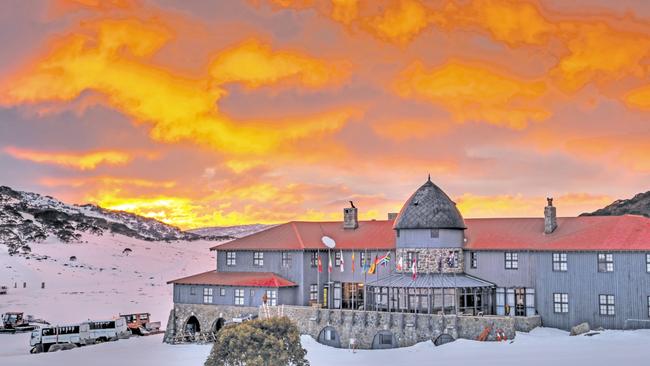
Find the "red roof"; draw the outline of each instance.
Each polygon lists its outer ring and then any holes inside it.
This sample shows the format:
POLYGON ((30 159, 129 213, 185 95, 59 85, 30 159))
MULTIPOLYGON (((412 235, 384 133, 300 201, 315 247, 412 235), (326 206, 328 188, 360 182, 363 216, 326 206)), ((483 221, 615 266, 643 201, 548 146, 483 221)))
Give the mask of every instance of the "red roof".
MULTIPOLYGON (((479 250, 497 250, 501 249, 524 250, 561 250, 570 251, 593 250, 607 250, 618 251, 633 250, 650 251, 650 219, 641 216, 625 215, 623 216, 590 216, 558 218, 558 227, 552 234, 544 235, 544 218, 518 218, 466 219, 466 249, 479 250)), ((383 249, 387 250, 395 248, 395 234, 392 228, 393 221, 361 221, 357 230, 342 229, 342 222, 290 222, 211 248, 219 250, 284 250, 327 249, 320 239, 325 235, 335 239, 337 249, 347 250, 356 249, 383 249)))
POLYGON ((316 249, 328 249, 322 242, 322 236, 330 236, 336 243, 336 248, 341 250, 362 248, 373 249, 395 249, 395 234, 392 228, 393 222, 384 220, 378 221, 359 221, 358 229, 343 229, 343 222, 290 222, 276 226, 267 229, 239 239, 213 247, 212 250, 228 250, 232 249, 243 250, 293 250, 316 249))
POLYGON ((269 272, 218 272, 213 270, 195 275, 174 280, 167 282, 169 284, 202 285, 240 286, 245 287, 288 287, 297 286, 296 284, 273 273, 269 272))
POLYGON ((626 215, 622 216, 588 216, 564 218, 557 218, 558 227, 552 234, 544 235, 544 218, 477 219, 466 219, 468 229, 466 233, 467 241, 465 248, 475 250, 507 249, 528 250, 554 250, 577 251, 601 250, 622 251, 650 251, 650 219, 641 216, 626 215))

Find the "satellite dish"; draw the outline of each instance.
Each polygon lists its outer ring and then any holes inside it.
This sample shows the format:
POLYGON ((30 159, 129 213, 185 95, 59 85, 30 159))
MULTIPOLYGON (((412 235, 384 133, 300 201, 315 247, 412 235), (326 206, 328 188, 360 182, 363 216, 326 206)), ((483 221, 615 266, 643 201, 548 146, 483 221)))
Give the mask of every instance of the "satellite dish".
POLYGON ((321 240, 322 240, 323 244, 329 248, 334 248, 336 244, 334 240, 331 238, 327 236, 323 236, 321 240))

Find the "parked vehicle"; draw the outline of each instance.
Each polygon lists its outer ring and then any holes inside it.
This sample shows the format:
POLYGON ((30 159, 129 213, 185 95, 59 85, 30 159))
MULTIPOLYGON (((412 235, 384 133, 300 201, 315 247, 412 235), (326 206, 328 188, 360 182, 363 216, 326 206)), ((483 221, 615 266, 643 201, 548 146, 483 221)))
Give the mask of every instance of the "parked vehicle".
POLYGON ((31 331, 37 328, 37 325, 30 324, 28 320, 24 318, 24 314, 21 312, 8 312, 2 315, 2 326, 0 329, 0 333, 9 333, 24 332, 31 331))
POLYGON ((45 327, 32 331, 30 341, 31 353, 52 352, 64 349, 74 348, 82 345, 85 340, 89 338, 88 328, 87 324, 83 329, 80 324, 72 324, 74 325, 52 326, 45 327))
POLYGON ((131 334, 126 324, 126 320, 121 317, 113 320, 88 321, 81 324, 81 331, 84 335, 87 327, 88 337, 81 340, 85 344, 99 343, 107 341, 112 341, 120 339, 128 338, 131 334))
POLYGON ((160 330, 161 324, 160 322, 150 322, 150 313, 136 313, 134 314, 120 314, 120 317, 123 317, 126 321, 128 329, 135 335, 147 335, 161 333, 162 331, 160 330))

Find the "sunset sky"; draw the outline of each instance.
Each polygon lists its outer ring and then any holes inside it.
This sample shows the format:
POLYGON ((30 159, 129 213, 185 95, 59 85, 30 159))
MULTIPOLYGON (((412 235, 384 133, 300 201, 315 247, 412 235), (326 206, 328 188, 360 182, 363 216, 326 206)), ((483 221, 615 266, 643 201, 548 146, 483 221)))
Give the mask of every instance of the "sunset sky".
POLYGON ((465 217, 542 216, 546 196, 554 196, 559 216, 573 216, 650 189, 650 2, 642 0, 509 1, 505 0, 429 1, 296 0, 188 1, 34 1, 8 0, 0 2, 0 185, 51 195, 69 203, 95 203, 107 208, 137 212, 184 228, 304 220, 340 220, 348 200, 354 200, 362 219, 384 219, 387 212, 396 212, 410 195, 428 176, 453 198, 465 217))

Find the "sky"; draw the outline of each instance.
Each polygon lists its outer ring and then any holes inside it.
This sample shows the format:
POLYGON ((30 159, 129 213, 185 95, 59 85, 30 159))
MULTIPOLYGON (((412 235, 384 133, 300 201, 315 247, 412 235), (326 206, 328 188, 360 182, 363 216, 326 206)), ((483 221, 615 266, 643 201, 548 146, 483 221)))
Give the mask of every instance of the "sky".
POLYGON ((506 0, 430 1, 402 0, 273 0, 175 1, 77 0, 35 1, 9 0, 0 2, 0 158, 0 184, 53 196, 69 203, 96 203, 105 208, 135 212, 184 228, 309 220, 342 220, 342 209, 353 199, 362 219, 385 219, 387 212, 397 212, 412 192, 430 177, 454 200, 465 217, 542 217, 547 195, 554 197, 559 216, 573 216, 650 189, 650 3, 643 0, 510 1, 506 0))

